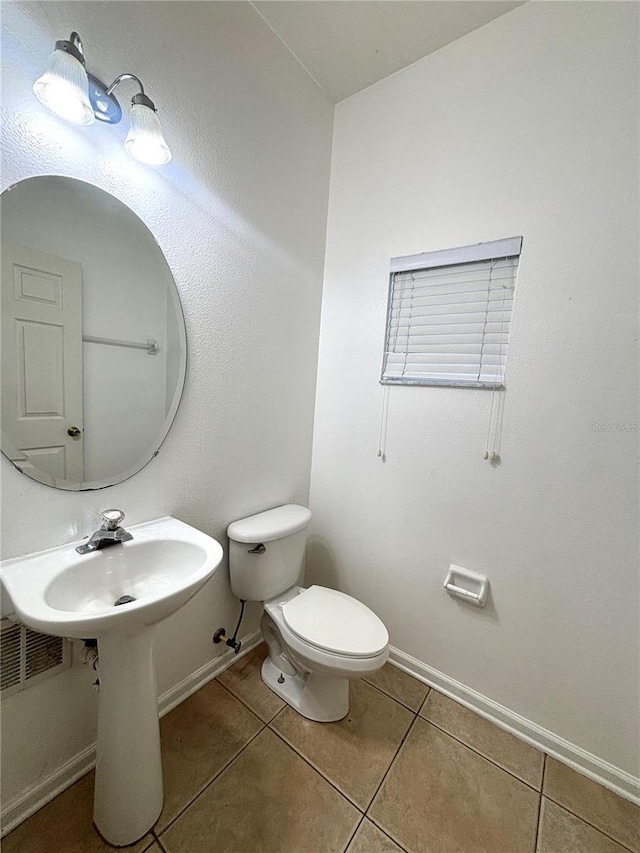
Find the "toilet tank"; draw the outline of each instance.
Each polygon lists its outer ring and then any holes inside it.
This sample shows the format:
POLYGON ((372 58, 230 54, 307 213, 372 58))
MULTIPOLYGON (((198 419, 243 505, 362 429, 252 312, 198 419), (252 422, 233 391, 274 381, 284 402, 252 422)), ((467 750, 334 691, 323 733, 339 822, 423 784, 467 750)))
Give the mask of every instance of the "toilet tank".
POLYGON ((252 601, 265 601, 278 595, 296 584, 302 569, 308 527, 311 519, 309 508, 290 504, 282 506, 233 522, 227 529, 230 545, 229 558, 231 587, 234 593, 240 599, 252 601))

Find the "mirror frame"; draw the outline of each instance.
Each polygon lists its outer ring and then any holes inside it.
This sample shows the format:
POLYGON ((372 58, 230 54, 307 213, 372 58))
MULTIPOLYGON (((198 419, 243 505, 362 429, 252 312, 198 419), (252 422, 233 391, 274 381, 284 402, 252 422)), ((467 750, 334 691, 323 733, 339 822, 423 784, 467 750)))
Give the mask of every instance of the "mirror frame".
POLYGON ((28 181, 44 178, 63 178, 92 187, 116 200, 130 211, 142 224, 162 256, 171 280, 172 287, 168 286, 176 312, 180 350, 180 360, 173 400, 162 425, 158 430, 149 450, 133 465, 118 474, 106 479, 79 483, 74 481, 57 480, 41 471, 36 477, 27 472, 7 455, 4 448, 11 445, 0 428, 0 451, 3 458, 16 470, 33 482, 64 491, 93 491, 108 488, 128 480, 141 471, 158 455, 175 420, 184 392, 186 381, 188 357, 187 332, 183 307, 175 277, 164 252, 145 220, 122 199, 100 186, 69 175, 59 173, 30 175, 0 187, 0 210, 2 205, 2 198, 16 187, 28 181))

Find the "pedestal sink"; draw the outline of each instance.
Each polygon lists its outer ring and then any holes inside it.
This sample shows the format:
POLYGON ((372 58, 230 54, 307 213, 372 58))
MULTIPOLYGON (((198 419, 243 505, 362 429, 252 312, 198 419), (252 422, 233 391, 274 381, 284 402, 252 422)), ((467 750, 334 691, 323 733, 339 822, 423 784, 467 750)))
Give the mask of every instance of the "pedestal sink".
POLYGON ((128 528, 133 540, 81 556, 77 554, 73 544, 5 561, 0 566, 0 580, 15 617, 34 630, 56 636, 98 640, 100 682, 94 820, 102 836, 113 845, 122 846, 135 842, 151 828, 162 811, 163 795, 160 745, 153 651, 153 626, 176 611, 196 593, 219 566, 224 552, 218 541, 176 519, 168 517, 128 528))

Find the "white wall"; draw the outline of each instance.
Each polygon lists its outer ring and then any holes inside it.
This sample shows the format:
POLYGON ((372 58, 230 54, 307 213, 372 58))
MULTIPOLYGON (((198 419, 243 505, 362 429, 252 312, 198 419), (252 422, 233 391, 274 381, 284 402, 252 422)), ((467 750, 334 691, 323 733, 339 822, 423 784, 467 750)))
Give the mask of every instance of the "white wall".
POLYGON ((315 533, 308 558, 307 580, 332 583, 364 600, 387 622, 393 646, 620 769, 639 777, 638 431, 598 430, 593 424, 638 424, 638 130, 637 3, 528 3, 336 107, 311 491, 315 533), (386 461, 377 458, 382 392, 379 383, 390 258, 521 234, 524 240, 508 363, 501 464, 493 467, 483 460, 491 394, 481 390, 414 387, 391 388, 386 461), (489 574, 492 599, 484 612, 450 598, 441 587, 450 561, 489 574))
MULTIPOLYGON (((282 502, 307 502, 333 107, 248 4, 239 2, 17 3, 3 6, 3 186, 36 174, 65 174, 88 181, 112 193, 135 211, 154 233, 173 271, 185 313, 189 351, 186 389, 176 420, 159 456, 131 480, 100 492, 72 493, 57 491, 26 479, 2 459, 2 546, 4 558, 76 540, 95 529, 98 512, 108 506, 122 507, 130 525, 169 513, 217 537, 223 544, 229 521, 282 502), (166 168, 150 168, 129 159, 122 146, 127 126, 76 128, 45 112, 30 91, 57 39, 66 37, 73 28, 81 32, 90 69, 108 81, 124 70, 139 74, 157 105, 174 158, 166 168)), ((2 703, 2 779, 4 807, 90 743, 95 734, 94 673, 78 666, 2 703)), ((158 687, 162 693, 220 653, 211 643, 212 631, 237 619, 238 604, 230 593, 226 563, 196 598, 157 631, 158 687)), ((257 628, 255 607, 246 622, 245 633, 257 628)), ((122 103, 136 90, 122 85, 122 103)))

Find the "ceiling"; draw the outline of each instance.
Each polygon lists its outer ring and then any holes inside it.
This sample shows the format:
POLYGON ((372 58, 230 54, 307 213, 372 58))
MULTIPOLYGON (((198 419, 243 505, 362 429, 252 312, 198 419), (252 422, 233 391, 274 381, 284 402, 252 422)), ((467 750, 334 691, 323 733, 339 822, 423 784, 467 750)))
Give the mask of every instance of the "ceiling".
POLYGON ((342 100, 523 4, 504 0, 254 0, 253 6, 317 83, 334 102, 342 100))

